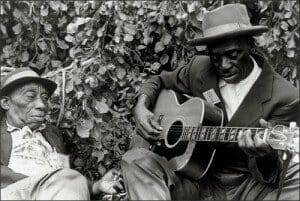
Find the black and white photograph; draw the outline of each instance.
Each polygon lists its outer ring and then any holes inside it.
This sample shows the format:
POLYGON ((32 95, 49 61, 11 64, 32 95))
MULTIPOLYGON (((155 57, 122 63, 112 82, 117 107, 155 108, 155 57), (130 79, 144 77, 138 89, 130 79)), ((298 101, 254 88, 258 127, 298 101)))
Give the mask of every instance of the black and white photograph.
POLYGON ((300 63, 300 25, 299 14, 300 2, 296 0, 128 0, 120 1, 94 0, 0 0, 0 71, 1 189, 0 200, 114 200, 118 201, 149 200, 300 200, 300 186, 299 137, 300 113, 299 83, 300 63))

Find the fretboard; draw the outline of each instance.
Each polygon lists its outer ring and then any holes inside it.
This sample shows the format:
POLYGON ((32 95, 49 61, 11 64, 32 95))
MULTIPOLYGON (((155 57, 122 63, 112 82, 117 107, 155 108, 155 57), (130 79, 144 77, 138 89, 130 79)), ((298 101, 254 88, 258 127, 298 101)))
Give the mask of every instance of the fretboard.
POLYGON ((258 128, 240 127, 219 127, 211 126, 191 127, 188 126, 183 128, 183 131, 181 140, 184 141, 209 141, 230 142, 237 142, 237 137, 240 131, 245 131, 249 129, 250 129, 251 133, 257 134, 259 131, 263 131, 266 129, 262 128, 258 128))

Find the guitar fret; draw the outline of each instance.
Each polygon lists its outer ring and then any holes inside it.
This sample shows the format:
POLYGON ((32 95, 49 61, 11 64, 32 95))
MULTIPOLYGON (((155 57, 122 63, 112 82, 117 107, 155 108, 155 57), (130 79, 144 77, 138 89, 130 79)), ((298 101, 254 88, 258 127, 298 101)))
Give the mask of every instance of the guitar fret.
POLYGON ((195 141, 196 141, 199 135, 201 128, 202 127, 198 127, 194 134, 193 139, 195 141))
POLYGON ((207 127, 203 126, 201 130, 201 133, 199 137, 198 135, 199 139, 197 140, 205 140, 206 130, 207 132, 207 127))
POLYGON ((216 138, 217 136, 217 132, 218 128, 217 127, 213 128, 212 126, 212 131, 210 136, 210 140, 213 141, 218 140, 216 138))
POLYGON ((186 126, 186 128, 185 126, 181 136, 182 140, 184 140, 184 136, 185 136, 187 132, 188 134, 189 128, 189 126, 186 126))
POLYGON ((188 134, 187 139, 190 139, 194 131, 195 127, 191 127, 191 129, 189 133, 188 134))
POLYGON ((221 128, 219 139, 222 141, 225 141, 226 137, 226 128, 221 128))

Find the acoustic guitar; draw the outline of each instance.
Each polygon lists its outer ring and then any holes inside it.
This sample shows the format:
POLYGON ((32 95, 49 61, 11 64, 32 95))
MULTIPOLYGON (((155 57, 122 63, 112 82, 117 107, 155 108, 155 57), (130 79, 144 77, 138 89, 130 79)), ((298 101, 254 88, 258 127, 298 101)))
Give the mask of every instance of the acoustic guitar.
POLYGON ((154 144, 145 140, 138 135, 133 136, 132 143, 136 146, 150 149, 154 152, 164 157, 168 160, 170 168, 175 171, 179 171, 184 174, 195 179, 200 179, 206 174, 212 162, 216 152, 215 147, 204 154, 204 158, 199 156, 199 148, 202 152, 199 142, 236 143, 239 132, 250 129, 252 133, 258 134, 264 140, 274 149, 279 150, 289 150, 295 153, 299 153, 299 128, 293 123, 288 127, 278 125, 271 129, 259 128, 237 127, 222 127, 223 115, 222 110, 212 104, 207 102, 200 98, 194 97, 189 99, 180 105, 175 92, 171 90, 162 90, 158 97, 153 110, 155 120, 160 124, 163 129, 160 135, 159 141, 154 144))

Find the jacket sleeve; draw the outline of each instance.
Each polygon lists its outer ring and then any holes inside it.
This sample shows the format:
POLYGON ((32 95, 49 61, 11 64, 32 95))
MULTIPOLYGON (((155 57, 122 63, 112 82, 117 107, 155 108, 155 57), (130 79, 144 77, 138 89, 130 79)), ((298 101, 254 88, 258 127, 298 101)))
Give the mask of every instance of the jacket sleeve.
POLYGON ((18 173, 15 172, 11 169, 6 166, 1 164, 1 188, 3 188, 22 179, 27 178, 28 176, 18 173))
POLYGON ((142 85, 140 90, 137 96, 141 94, 145 94, 150 100, 150 104, 152 107, 155 102, 158 95, 163 88, 166 89, 171 89, 179 93, 189 94, 191 93, 190 86, 190 69, 195 59, 195 56, 187 65, 180 67, 179 67, 175 70, 170 72, 164 71, 159 75, 152 76, 152 77, 143 84, 142 85))
MULTIPOLYGON (((258 180, 264 183, 271 183, 277 186, 280 179, 280 174, 282 170, 284 161, 280 157, 282 153, 276 151, 272 153, 260 158, 249 158, 249 169, 258 180)), ((295 121, 299 127, 299 99, 298 94, 296 97, 290 98, 286 104, 280 104, 272 114, 268 120, 270 122, 274 125, 278 125, 279 124, 289 126, 289 122, 295 121)))

